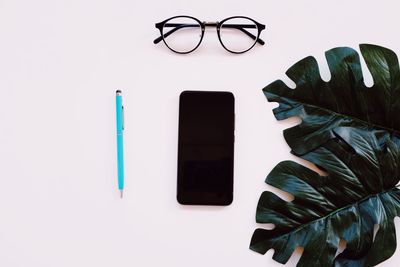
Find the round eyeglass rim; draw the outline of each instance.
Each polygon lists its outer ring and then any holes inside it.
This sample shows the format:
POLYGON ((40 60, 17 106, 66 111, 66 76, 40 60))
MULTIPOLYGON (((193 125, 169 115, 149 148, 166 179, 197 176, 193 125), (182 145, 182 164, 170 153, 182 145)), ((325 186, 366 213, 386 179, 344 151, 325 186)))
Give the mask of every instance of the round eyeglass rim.
POLYGON ((221 44, 225 50, 234 54, 242 54, 249 51, 251 49, 255 46, 260 36, 262 30, 263 30, 260 26, 262 25, 256 21, 255 20, 245 16, 233 16, 228 18, 227 18, 218 23, 217 28, 217 32, 218 38, 221 44), (220 29, 226 21, 237 18, 247 19, 251 21, 256 25, 257 29, 257 34, 256 39, 255 39, 253 44, 247 49, 242 51, 234 51, 227 48, 224 44, 221 38, 220 29))
POLYGON ((198 48, 203 40, 205 27, 203 23, 198 19, 191 16, 183 15, 179 15, 167 19, 161 23, 161 27, 159 28, 162 39, 165 45, 172 51, 179 54, 188 54, 192 52, 198 48), (170 47, 164 38, 163 29, 164 29, 164 25, 169 21, 177 18, 189 18, 194 20, 198 23, 201 28, 201 37, 198 44, 192 49, 188 51, 184 52, 181 52, 174 49, 170 47))

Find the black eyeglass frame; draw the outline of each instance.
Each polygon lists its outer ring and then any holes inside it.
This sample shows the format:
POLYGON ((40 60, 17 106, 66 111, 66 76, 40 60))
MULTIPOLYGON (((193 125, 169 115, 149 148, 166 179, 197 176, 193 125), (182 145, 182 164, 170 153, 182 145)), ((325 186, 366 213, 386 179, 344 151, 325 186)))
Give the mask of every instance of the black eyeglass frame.
POLYGON ((172 51, 179 54, 187 54, 192 52, 197 49, 200 45, 203 39, 206 26, 207 27, 216 27, 218 37, 219 41, 225 50, 232 53, 237 54, 241 54, 246 52, 253 48, 257 42, 262 45, 266 44, 260 37, 261 32, 266 28, 264 25, 248 17, 244 16, 234 16, 226 18, 219 22, 202 22, 198 19, 190 16, 184 15, 178 15, 180 16, 175 16, 167 19, 161 22, 155 24, 155 26, 160 32, 160 36, 153 41, 154 45, 158 43, 162 40, 167 47, 172 51), (169 21, 176 18, 187 18, 195 20, 199 24, 201 28, 201 35, 199 43, 191 50, 182 52, 175 50, 169 46, 167 42, 165 41, 165 37, 167 37, 174 32, 180 28, 176 27, 168 32, 164 34, 163 31, 165 24, 169 21), (226 21, 235 18, 240 18, 247 19, 253 22, 257 27, 258 32, 256 36, 249 32, 244 29, 243 26, 239 27, 238 25, 233 25, 250 37, 255 41, 252 46, 247 49, 243 51, 237 52, 239 51, 233 51, 227 48, 224 44, 221 38, 220 31, 221 27, 226 21))

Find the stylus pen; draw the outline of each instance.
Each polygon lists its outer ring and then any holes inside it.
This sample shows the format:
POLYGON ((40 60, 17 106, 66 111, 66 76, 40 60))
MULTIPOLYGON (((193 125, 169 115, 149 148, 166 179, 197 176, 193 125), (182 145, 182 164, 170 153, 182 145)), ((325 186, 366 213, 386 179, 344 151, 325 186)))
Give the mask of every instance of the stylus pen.
POLYGON ((120 195, 121 199, 123 197, 124 183, 124 167, 123 146, 123 142, 124 120, 124 112, 122 102, 122 94, 121 90, 117 90, 116 93, 116 116, 117 138, 117 153, 118 175, 118 188, 120 191, 120 195))

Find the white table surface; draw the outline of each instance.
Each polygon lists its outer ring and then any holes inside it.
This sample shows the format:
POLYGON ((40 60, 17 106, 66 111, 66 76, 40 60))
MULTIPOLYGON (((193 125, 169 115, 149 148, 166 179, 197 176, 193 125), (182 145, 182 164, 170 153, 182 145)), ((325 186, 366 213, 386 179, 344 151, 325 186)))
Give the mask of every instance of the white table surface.
MULTIPOLYGON (((0 267, 135 266, 282 266, 272 260, 272 249, 264 257, 248 249, 250 239, 255 228, 255 210, 260 193, 268 188, 264 182, 265 176, 279 161, 290 159, 305 163, 292 155, 282 136, 282 131, 297 121, 276 122, 271 110, 275 105, 267 102, 260 89, 272 81, 285 77, 284 72, 297 61, 309 55, 315 56, 320 63, 323 78, 330 79, 323 52, 333 47, 348 46, 358 49, 358 43, 379 44, 400 53, 399 16, 400 3, 396 1, 249 1, 147 1, 115 0, 111 1, 43 0, 32 1, 0 0, 0 267), (231 90, 236 96, 235 187, 233 205, 226 207, 183 207, 176 202, 176 179, 178 100, 179 93, 186 89, 205 90, 231 90), (248 53, 238 56, 227 53, 220 45, 214 29, 208 28, 201 47, 193 54, 182 56, 171 53, 162 43, 155 45, 151 42, 159 35, 153 24, 177 14, 185 14, 212 21, 235 15, 247 15, 268 26, 262 37, 266 42, 265 47, 258 46, 248 53), (125 138, 126 178, 125 198, 120 200, 116 186, 115 91, 122 88, 124 95, 126 125, 125 138)), ((398 266, 400 262, 400 249, 393 257, 379 266, 398 266)), ((295 254, 286 266, 295 266, 300 254, 295 254)), ((400 235, 400 220, 396 219, 397 241, 400 235)))

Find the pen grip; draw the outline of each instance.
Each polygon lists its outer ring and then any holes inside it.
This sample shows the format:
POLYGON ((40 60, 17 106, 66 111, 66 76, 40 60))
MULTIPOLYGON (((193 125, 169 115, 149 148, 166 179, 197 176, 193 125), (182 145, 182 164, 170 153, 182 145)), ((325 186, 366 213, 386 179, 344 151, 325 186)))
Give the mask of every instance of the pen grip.
POLYGON ((118 169, 118 187, 121 191, 124 187, 124 166, 123 147, 123 135, 121 134, 117 134, 117 151, 118 169))

